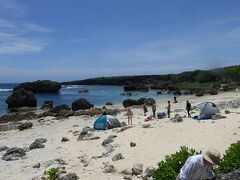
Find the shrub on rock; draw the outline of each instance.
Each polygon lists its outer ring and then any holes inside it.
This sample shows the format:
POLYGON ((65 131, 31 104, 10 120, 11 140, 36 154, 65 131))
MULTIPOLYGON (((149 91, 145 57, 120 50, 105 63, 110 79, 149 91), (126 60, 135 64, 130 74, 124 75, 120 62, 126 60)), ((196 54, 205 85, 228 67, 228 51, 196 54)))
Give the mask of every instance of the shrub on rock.
POLYGON ((16 87, 15 86, 14 91, 22 88, 28 91, 32 91, 34 93, 58 93, 61 88, 61 84, 60 83, 48 80, 38 80, 38 81, 22 83, 16 87))
POLYGON ((165 180, 176 179, 177 176, 180 171, 181 168, 184 164, 188 157, 192 156, 193 155, 199 154, 202 152, 197 152, 193 149, 188 149, 188 148, 184 146, 185 147, 181 147, 180 151, 177 152, 171 155, 167 155, 164 160, 158 163, 158 168, 154 171, 153 176, 156 180, 165 180))
POLYGON ((236 143, 231 144, 229 148, 228 148, 223 156, 223 157, 220 163, 219 168, 220 172, 226 173, 230 172, 234 170, 240 169, 240 141, 236 141, 238 142, 236 143))

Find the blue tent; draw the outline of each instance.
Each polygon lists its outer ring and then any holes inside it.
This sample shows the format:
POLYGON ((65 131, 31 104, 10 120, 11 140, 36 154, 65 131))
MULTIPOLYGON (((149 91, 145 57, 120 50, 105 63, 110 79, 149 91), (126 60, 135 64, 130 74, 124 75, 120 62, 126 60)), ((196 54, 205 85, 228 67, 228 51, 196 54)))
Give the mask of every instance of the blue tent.
POLYGON ((102 130, 114 128, 119 127, 121 127, 121 124, 117 118, 113 116, 109 115, 105 115, 103 116, 102 116, 95 120, 93 128, 96 130, 102 130))

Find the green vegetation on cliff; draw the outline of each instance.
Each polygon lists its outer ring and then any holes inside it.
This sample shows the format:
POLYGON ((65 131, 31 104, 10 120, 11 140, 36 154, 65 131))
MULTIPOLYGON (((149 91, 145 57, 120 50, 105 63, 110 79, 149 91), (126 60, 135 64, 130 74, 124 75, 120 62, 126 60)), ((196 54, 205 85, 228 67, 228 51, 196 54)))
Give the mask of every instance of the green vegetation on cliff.
POLYGON ((240 65, 235 65, 237 66, 232 66, 221 68, 214 69, 210 70, 199 70, 183 72, 179 74, 154 75, 129 76, 102 77, 83 80, 67 82, 63 82, 62 84, 67 85, 72 85, 70 84, 79 85, 118 85, 137 84, 141 84, 150 85, 148 84, 163 86, 167 83, 173 84, 177 84, 179 86, 183 86, 180 84, 184 83, 188 86, 193 86, 195 87, 196 85, 201 87, 204 83, 207 87, 210 84, 214 86, 216 83, 226 83, 235 82, 239 83, 240 79, 240 65))

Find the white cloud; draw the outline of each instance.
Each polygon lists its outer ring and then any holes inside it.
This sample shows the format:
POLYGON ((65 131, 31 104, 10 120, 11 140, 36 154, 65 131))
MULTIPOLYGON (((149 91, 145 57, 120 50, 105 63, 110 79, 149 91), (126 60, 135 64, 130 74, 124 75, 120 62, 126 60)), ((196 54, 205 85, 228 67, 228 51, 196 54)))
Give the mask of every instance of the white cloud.
POLYGON ((0 12, 3 13, 8 14, 10 16, 15 16, 22 17, 26 15, 26 13, 27 7, 25 6, 21 3, 20 2, 22 1, 12 0, 0 0, 0 12))
POLYGON ((49 41, 45 36, 49 33, 53 32, 54 30, 37 24, 32 22, 21 20, 23 21, 11 21, 5 18, 0 18, 0 55, 3 54, 24 54, 38 52, 42 50, 48 45, 49 41))

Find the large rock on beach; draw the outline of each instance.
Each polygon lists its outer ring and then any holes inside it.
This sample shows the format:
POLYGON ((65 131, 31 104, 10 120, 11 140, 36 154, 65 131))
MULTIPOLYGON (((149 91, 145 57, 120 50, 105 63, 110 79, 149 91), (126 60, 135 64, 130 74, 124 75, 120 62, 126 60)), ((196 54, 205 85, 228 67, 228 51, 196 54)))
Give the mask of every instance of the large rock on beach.
POLYGON ((47 139, 45 138, 37 138, 39 139, 35 139, 35 140, 29 147, 30 150, 34 149, 43 148, 46 146, 42 143, 48 142, 47 141, 47 139))
POLYGON ((38 118, 38 115, 33 112, 30 112, 26 113, 16 114, 4 115, 0 117, 0 122, 3 123, 14 121, 30 120, 38 118))
POLYGON ((122 103, 125 108, 128 107, 136 105, 138 105, 138 102, 135 100, 131 99, 127 99, 122 102, 122 103))
POLYGON ((111 164, 110 164, 107 162, 103 162, 104 165, 103 170, 104 173, 115 173, 116 172, 116 168, 111 164))
POLYGON ((216 180, 240 180, 240 169, 236 170, 235 170, 226 174, 216 174, 216 180))
POLYGON ((45 146, 43 143, 34 141, 29 147, 31 151, 33 149, 44 148, 45 146))
POLYGON ((144 172, 142 176, 142 179, 145 180, 146 180, 150 177, 152 177, 155 170, 154 167, 150 166, 151 167, 147 167, 144 172))
POLYGON ((89 109, 94 107, 94 105, 90 103, 85 99, 83 98, 81 98, 77 100, 72 103, 72 110, 76 111, 77 110, 82 110, 89 109))
POLYGON ((116 135, 109 135, 111 136, 107 136, 109 137, 107 138, 102 142, 102 146, 104 146, 104 147, 108 144, 113 142, 113 139, 117 137, 116 135))
POLYGON ((135 176, 140 175, 143 173, 143 164, 139 163, 140 164, 134 164, 132 168, 132 175, 137 175, 135 176))
POLYGON ((42 105, 41 109, 52 109, 53 107, 53 101, 44 101, 43 105, 42 105))
POLYGON ((0 148, 0 152, 4 151, 8 151, 6 150, 10 149, 6 146, 1 146, 0 148))
POLYGON ((22 83, 16 87, 14 88, 14 92, 15 91, 22 88, 28 91, 32 91, 34 93, 59 93, 59 91, 61 88, 61 87, 60 83, 48 80, 38 80, 38 81, 22 83))
POLYGON ((117 161, 125 158, 123 157, 122 153, 118 153, 116 154, 112 157, 112 161, 117 161))
POLYGON ((182 116, 178 115, 180 114, 175 114, 175 116, 174 117, 170 119, 170 121, 175 122, 182 122, 183 120, 182 116))
POLYGON ((71 111, 71 109, 68 105, 64 104, 60 104, 62 105, 55 106, 50 112, 54 113, 58 113, 62 111, 71 111))
POLYGON ((18 126, 18 129, 21 131, 25 129, 27 129, 32 128, 33 124, 34 123, 29 122, 25 122, 27 123, 24 123, 18 126))
POLYGON ((9 161, 17 160, 21 158, 26 155, 25 151, 21 148, 15 147, 13 148, 8 149, 4 155, 2 156, 2 160, 9 161))
POLYGON ((69 173, 65 174, 60 174, 57 178, 56 180, 79 180, 79 177, 75 174, 77 173, 69 173))
POLYGON ((27 91, 23 89, 19 89, 15 91, 7 98, 6 102, 8 105, 9 110, 11 108, 28 107, 36 107, 37 105, 37 100, 33 93, 29 91, 27 91))

